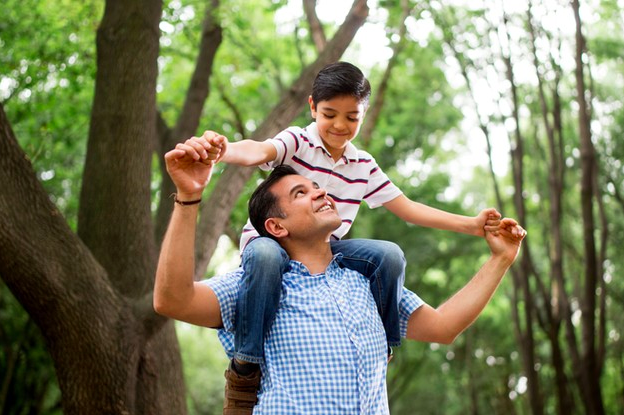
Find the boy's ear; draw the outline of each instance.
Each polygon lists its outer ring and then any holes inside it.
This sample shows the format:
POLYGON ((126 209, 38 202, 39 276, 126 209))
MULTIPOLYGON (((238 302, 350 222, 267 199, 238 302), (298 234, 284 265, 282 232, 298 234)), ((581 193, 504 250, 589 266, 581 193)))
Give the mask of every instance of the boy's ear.
POLYGON ((289 235, 288 229, 284 228, 277 218, 268 218, 265 222, 265 228, 267 232, 277 238, 283 238, 289 235))
POLYGON ((311 95, 310 95, 308 99, 309 104, 312 118, 316 119, 316 106, 311 95))

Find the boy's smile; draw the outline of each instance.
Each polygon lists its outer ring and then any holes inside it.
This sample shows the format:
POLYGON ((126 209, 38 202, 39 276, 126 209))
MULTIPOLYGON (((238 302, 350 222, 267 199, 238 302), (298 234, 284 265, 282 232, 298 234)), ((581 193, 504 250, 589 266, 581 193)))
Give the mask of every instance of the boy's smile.
POLYGON ((309 98, 310 107, 312 116, 316 121, 319 135, 335 162, 342 156, 347 145, 358 133, 362 123, 366 109, 364 104, 356 98, 348 95, 344 95, 315 103, 309 98))

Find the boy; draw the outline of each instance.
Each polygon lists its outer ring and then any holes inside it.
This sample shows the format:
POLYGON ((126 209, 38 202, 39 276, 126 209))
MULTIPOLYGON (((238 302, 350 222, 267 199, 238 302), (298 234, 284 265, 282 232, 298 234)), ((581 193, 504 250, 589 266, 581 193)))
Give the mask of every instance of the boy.
MULTIPOLYGON (((341 265, 359 272, 368 278, 386 333, 389 348, 400 344, 398 307, 404 280, 405 259, 399 247, 391 242, 370 240, 339 240, 348 232, 363 199, 372 208, 383 206, 405 221, 417 225, 483 236, 485 231, 496 231, 500 214, 494 209, 486 209, 473 218, 444 212, 410 200, 389 180, 369 154, 356 148, 351 142, 357 136, 367 108, 371 90, 369 82, 358 68, 346 62, 338 62, 327 66, 319 72, 314 82, 309 102, 312 117, 315 121, 305 128, 289 127, 274 138, 261 142, 246 140, 230 143, 223 137, 218 161, 247 166, 259 166, 266 171, 280 164, 290 165, 299 173, 314 181, 335 200, 343 224, 332 235, 331 246, 334 254, 342 254, 341 265)), ((259 365, 263 358, 263 341, 270 328, 279 304, 281 292, 281 277, 289 260, 288 256, 274 239, 259 236, 249 221, 244 228, 241 240, 242 266, 245 271, 237 303, 235 349, 234 358, 226 374, 226 401, 240 399, 242 392, 251 392, 259 382, 259 365)), ((199 150, 209 149, 216 133, 206 132, 203 137, 193 138, 199 150)), ((289 196, 296 199, 300 194, 294 193, 289 196)))

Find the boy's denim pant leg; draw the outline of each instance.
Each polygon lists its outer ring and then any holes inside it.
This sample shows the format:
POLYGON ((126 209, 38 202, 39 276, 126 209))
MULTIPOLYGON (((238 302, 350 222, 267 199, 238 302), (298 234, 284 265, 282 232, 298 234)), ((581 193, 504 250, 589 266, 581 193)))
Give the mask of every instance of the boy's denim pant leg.
POLYGON ((369 279, 371 290, 384 326, 389 347, 399 346, 401 341, 399 322, 399 309, 405 277, 405 268, 406 262, 402 251, 399 246, 392 242, 376 240, 353 239, 349 240, 332 241, 331 246, 334 254, 339 253, 343 255, 342 261, 343 265, 360 273, 369 279))
POLYGON ((264 339, 272 324, 278 308, 281 294, 282 276, 289 262, 289 257, 282 247, 274 240, 264 237, 258 237, 249 242, 242 255, 242 265, 244 272, 238 297, 235 321, 235 348, 234 357, 247 362, 262 363, 264 356, 263 345, 264 339))

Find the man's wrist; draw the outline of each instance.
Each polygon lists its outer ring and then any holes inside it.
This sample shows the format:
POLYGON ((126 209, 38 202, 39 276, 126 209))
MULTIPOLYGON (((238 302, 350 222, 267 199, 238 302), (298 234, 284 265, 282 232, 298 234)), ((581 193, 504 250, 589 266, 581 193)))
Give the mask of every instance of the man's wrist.
POLYGON ((201 193, 185 193, 180 192, 176 193, 173 193, 171 196, 174 200, 175 203, 183 206, 199 204, 202 200, 201 193))
POLYGON ((515 256, 504 253, 492 253, 490 259, 491 262, 496 265, 501 267, 508 268, 512 265, 515 260, 515 256))

